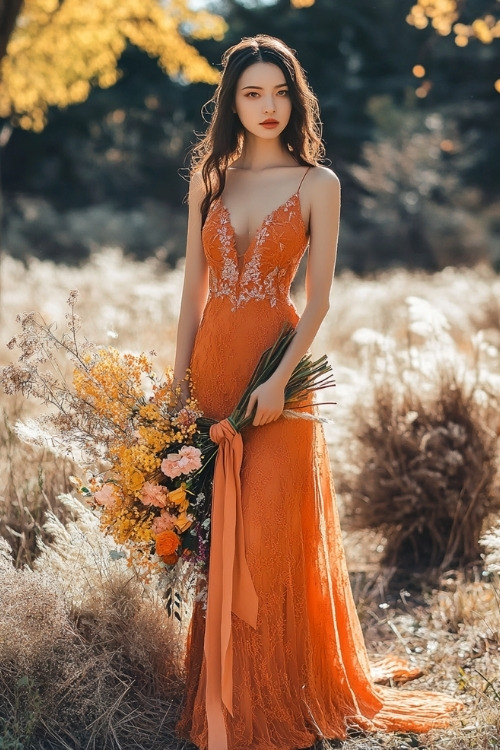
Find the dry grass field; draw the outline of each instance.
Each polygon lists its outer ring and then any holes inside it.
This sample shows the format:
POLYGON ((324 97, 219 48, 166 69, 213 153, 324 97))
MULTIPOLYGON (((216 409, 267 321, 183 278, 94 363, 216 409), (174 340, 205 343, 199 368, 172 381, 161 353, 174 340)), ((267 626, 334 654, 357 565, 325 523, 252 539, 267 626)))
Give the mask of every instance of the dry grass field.
MULTIPOLYGON (((486 268, 448 269, 433 275, 396 270, 363 280, 345 273, 335 281, 331 310, 315 342, 314 354, 328 353, 338 381, 320 412, 331 420, 325 425, 339 498, 354 592, 371 654, 398 653, 424 672, 411 686, 444 691, 460 696, 465 706, 450 728, 423 735, 353 735, 343 741, 323 743, 323 749, 358 750, 428 748, 439 750, 500 748, 500 486, 498 457, 500 426, 500 278, 486 268)), ((160 591, 139 581, 100 532, 93 514, 70 495, 68 476, 75 470, 68 459, 20 440, 14 425, 40 413, 39 405, 3 395, 0 434, 0 740, 1 750, 100 749, 187 750, 190 746, 175 739, 173 727, 182 685, 182 654, 188 603, 180 621, 168 616, 160 591)), ((95 342, 137 352, 156 350, 159 370, 172 361, 183 269, 169 270, 157 261, 137 263, 110 249, 97 253, 85 267, 73 268, 34 261, 27 267, 7 257, 2 259, 0 297, 0 365, 7 365, 16 355, 4 345, 19 331, 15 315, 33 309, 63 328, 69 291, 78 288, 82 331, 95 342)), ((294 292, 298 308, 304 303, 300 287, 294 292)))

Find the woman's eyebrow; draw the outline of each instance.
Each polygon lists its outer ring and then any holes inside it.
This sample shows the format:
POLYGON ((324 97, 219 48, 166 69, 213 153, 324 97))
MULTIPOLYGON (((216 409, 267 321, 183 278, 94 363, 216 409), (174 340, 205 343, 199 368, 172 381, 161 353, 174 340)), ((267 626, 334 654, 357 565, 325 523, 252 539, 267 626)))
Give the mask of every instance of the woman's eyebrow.
MULTIPOLYGON (((251 89, 257 89, 262 91, 263 87, 255 85, 246 85, 248 86, 242 87, 242 90, 251 89)), ((284 83, 275 85, 274 88, 278 88, 287 87, 288 85, 285 81, 284 83)))

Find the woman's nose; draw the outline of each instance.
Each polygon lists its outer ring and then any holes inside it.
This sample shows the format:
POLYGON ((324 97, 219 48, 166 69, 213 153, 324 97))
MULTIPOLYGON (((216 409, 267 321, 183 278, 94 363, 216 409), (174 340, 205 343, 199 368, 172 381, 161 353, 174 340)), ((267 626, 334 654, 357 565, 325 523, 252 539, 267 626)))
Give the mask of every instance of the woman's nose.
POLYGON ((275 106, 274 102, 272 98, 268 98, 265 102, 264 111, 265 113, 274 112, 275 110, 275 106))

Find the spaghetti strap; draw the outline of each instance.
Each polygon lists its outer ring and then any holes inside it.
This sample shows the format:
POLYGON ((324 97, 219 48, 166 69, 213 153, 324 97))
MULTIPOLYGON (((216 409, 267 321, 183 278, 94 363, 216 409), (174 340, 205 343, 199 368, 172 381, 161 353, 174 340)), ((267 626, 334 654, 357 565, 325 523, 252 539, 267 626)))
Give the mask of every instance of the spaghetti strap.
POLYGON ((309 165, 300 182, 297 191, 297 195, 300 191, 301 187, 304 180, 311 168, 309 165))

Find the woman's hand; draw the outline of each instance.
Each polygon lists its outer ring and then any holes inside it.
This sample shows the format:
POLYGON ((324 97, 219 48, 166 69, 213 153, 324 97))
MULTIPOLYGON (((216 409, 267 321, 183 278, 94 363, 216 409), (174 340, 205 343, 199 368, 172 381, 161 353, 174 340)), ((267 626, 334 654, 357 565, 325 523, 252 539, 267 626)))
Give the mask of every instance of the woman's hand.
POLYGON ((184 408, 188 400, 191 396, 189 383, 185 377, 181 380, 174 379, 173 384, 173 389, 177 391, 178 395, 178 403, 176 404, 176 408, 184 408))
POLYGON ((284 387, 281 382, 271 377, 266 381, 252 391, 245 416, 249 418, 255 405, 256 410, 252 424, 255 426, 261 426, 274 421, 280 417, 284 408, 284 387))

